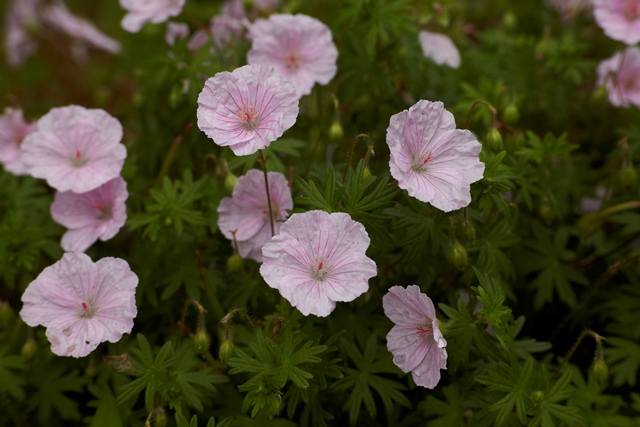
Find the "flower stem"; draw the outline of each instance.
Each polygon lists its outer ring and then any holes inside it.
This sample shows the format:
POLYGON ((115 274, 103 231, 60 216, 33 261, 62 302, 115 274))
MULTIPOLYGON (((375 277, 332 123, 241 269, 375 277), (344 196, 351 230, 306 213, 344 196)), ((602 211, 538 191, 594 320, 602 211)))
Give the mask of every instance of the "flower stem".
POLYGON ((155 187, 159 187, 162 185, 162 181, 164 177, 168 172, 171 165, 184 136, 190 131, 194 124, 190 122, 181 130, 180 134, 175 137, 164 159, 159 173, 156 179, 155 187))
POLYGON ((478 105, 485 105, 490 111, 492 115, 492 127, 496 127, 497 112, 495 108, 490 104, 487 102, 483 100, 479 100, 479 101, 474 102, 469 112, 469 113, 465 127, 466 128, 468 129, 471 123, 471 120, 473 116, 473 114, 475 110, 478 105))
POLYGON ((266 159, 263 154, 263 150, 259 150, 259 161, 262 165, 263 170, 265 179, 266 195, 267 195, 268 207, 270 223, 271 233, 273 237, 275 234, 274 223, 270 193, 266 163, 266 159))

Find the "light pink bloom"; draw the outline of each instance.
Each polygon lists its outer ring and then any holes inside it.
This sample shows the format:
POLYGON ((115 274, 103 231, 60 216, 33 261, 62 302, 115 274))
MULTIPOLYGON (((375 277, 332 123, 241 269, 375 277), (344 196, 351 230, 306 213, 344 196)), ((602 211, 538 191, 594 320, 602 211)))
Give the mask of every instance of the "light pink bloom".
POLYGON ((89 257, 82 253, 65 253, 60 261, 45 269, 27 288, 22 296, 23 306, 19 316, 30 326, 42 325, 47 328, 46 334, 51 344, 53 353, 62 356, 84 357, 94 350, 103 341, 116 342, 120 340, 123 334, 131 332, 137 311, 135 300, 135 290, 138 284, 138 277, 131 271, 127 262, 121 259, 108 257, 93 263, 89 257))
POLYGON ((12 0, 8 7, 4 18, 6 31, 5 34, 5 50, 7 57, 7 62, 13 67, 21 67, 27 58, 37 51, 37 43, 30 34, 30 30, 36 28, 39 24, 38 11, 42 0, 12 0))
POLYGON ((622 51, 618 52, 610 58, 605 60, 600 63, 597 70, 598 76, 598 85, 606 85, 609 100, 612 105, 620 107, 629 107, 632 103, 640 108, 640 48, 636 47, 629 47, 622 51))
POLYGON ((197 111, 198 127, 219 146, 229 146, 236 155, 248 155, 266 147, 278 138, 295 123, 298 113, 298 102, 294 86, 274 70, 272 66, 260 65, 249 65, 238 68, 231 73, 222 72, 207 80, 203 89, 198 98, 198 107, 197 111))
POLYGON ((146 22, 157 23, 164 22, 170 18, 180 14, 185 3, 185 0, 120 0, 120 6, 128 11, 127 15, 122 19, 121 24, 126 31, 134 33, 139 32, 146 22))
POLYGON ((99 238, 103 241, 113 238, 125 223, 127 218, 125 201, 128 197, 127 184, 121 177, 117 177, 96 189, 85 193, 79 194, 69 191, 56 193, 51 209, 52 216, 55 221, 69 229, 62 238, 61 245, 64 250, 70 252, 84 252, 99 238))
POLYGON ((446 65, 455 69, 459 68, 461 61, 460 54, 453 42, 449 37, 443 34, 434 33, 426 31, 419 31, 419 41, 423 52, 425 56, 431 59, 438 65, 446 65))
POLYGON ((115 54, 119 52, 121 48, 120 44, 115 40, 107 36, 98 29, 90 22, 71 13, 63 3, 57 2, 45 8, 42 13, 43 22, 77 40, 99 49, 115 54))
POLYGON ((177 39, 184 39, 188 37, 189 33, 189 26, 184 23, 168 22, 167 25, 165 35, 165 40, 168 45, 174 45, 177 39))
POLYGON ((252 47, 247 56, 248 64, 265 64, 272 65, 276 71, 285 77, 295 85, 299 98, 310 93, 315 83, 326 85, 332 80, 336 73, 338 52, 332 40, 332 34, 329 28, 319 20, 306 15, 273 14, 267 19, 257 19, 249 29, 249 37, 252 41, 252 47))
POLYGON ((412 372, 413 378, 416 385, 433 389, 440 380, 440 369, 446 369, 447 352, 445 348, 447 344, 439 328, 434 306, 430 298, 425 294, 420 292, 419 286, 412 285, 405 288, 398 286, 393 286, 383 298, 383 306, 385 315, 396 324, 387 335, 387 348, 392 353, 394 363, 405 373, 412 372))
POLYGON ((245 30, 245 26, 248 21, 246 15, 244 5, 242 0, 227 0, 222 6, 220 15, 213 17, 210 27, 216 49, 221 49, 229 45, 233 39, 241 37, 245 30))
POLYGON ((593 0, 594 14, 597 23, 604 31, 606 35, 615 40, 621 41, 629 45, 634 45, 640 41, 640 0, 593 0))
MULTIPOLYGON (((236 230, 235 235, 240 256, 262 262, 262 246, 272 238, 269 216, 269 212, 264 175, 261 170, 249 170, 245 176, 239 177, 233 191, 232 197, 226 197, 222 199, 218 207, 218 226, 224 236, 233 242, 233 230, 236 230)), ((274 227, 275 235, 279 232, 282 222, 288 215, 286 211, 293 208, 293 203, 290 189, 287 180, 282 174, 275 172, 268 172, 270 196, 274 218, 274 227)))
POLYGON ((120 175, 127 154, 125 146, 120 143, 123 133, 120 122, 102 109, 88 109, 74 105, 60 108, 54 108, 37 122, 38 129, 27 136, 21 146, 24 163, 28 166, 28 171, 33 177, 46 179, 50 186, 61 192, 68 191, 83 193, 95 189, 120 175))
POLYGON ((453 115, 445 109, 442 103, 421 100, 414 106, 391 117, 386 140, 390 150, 390 165, 391 175, 399 182, 399 187, 408 191, 409 195, 447 212, 467 206, 471 201, 470 184, 481 179, 484 171, 484 165, 478 157, 482 147, 470 130, 457 130, 453 115))
POLYGON ((337 301, 346 302, 354 300, 369 289, 368 280, 377 274, 376 263, 365 255, 370 242, 368 235, 363 225, 355 221, 346 213, 335 213, 329 214, 323 211, 315 210, 304 213, 292 215, 281 227, 280 234, 272 238, 263 248, 263 262, 260 272, 267 284, 275 289, 304 315, 312 314, 323 317, 329 315, 335 308, 337 301))
POLYGON ((22 159, 22 153, 20 147, 22 142, 27 135, 36 129, 35 123, 29 123, 24 120, 22 110, 17 110, 10 108, 6 108, 3 115, 0 115, 0 161, 6 170, 16 175, 23 175, 27 174, 27 169, 22 159))

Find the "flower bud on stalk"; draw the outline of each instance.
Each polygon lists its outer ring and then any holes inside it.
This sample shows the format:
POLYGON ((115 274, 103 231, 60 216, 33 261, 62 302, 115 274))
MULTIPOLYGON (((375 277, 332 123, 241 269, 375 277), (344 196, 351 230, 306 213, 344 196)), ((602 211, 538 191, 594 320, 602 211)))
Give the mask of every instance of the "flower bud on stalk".
POLYGON ((495 152, 499 151, 502 147, 502 137, 500 133, 497 128, 493 127, 488 132, 486 138, 486 144, 491 151, 495 152))
POLYGON ((230 357, 232 357, 234 352, 234 346, 233 342, 229 339, 225 339, 222 343, 220 347, 219 354, 219 358, 222 363, 226 365, 226 364, 230 357))
POLYGON ((466 249, 460 243, 456 242, 450 247, 448 256, 451 262, 458 270, 462 271, 465 267, 467 262, 467 258, 468 258, 466 249))
POLYGON ((234 272, 239 270, 242 268, 243 262, 242 258, 237 254, 233 254, 228 258, 227 263, 227 267, 230 272, 234 272))
POLYGON ((467 220, 463 228, 463 234, 467 242, 472 242, 475 240, 476 236, 476 230, 472 223, 468 221, 467 220))
POLYGON ((516 105, 512 103, 508 105, 507 105, 504 110, 502 116, 503 121, 508 124, 512 125, 516 123, 519 119, 519 111, 516 105))
POLYGON ((237 176, 231 173, 228 173, 225 179, 225 180, 224 184, 226 189, 231 193, 232 193, 237 181, 237 176))
POLYGON ((593 362, 592 368, 595 379, 603 384, 607 380, 608 376, 608 367, 603 359, 598 359, 593 362))
POLYGON ((209 335, 204 328, 198 330, 194 338, 194 343, 196 350, 198 354, 202 355, 206 354, 209 349, 211 341, 209 335))
POLYGON ((342 139, 344 135, 343 127, 341 125, 338 121, 334 121, 331 126, 329 130, 329 136, 331 140, 338 141, 342 139))
POLYGON ((32 359, 36 354, 38 350, 38 346, 36 342, 33 338, 29 338, 24 344, 21 350, 21 355, 23 359, 27 360, 27 361, 32 359))
POLYGON ((620 170, 619 180, 622 185, 626 188, 632 188, 636 186, 637 182, 637 173, 634 167, 625 167, 620 170))

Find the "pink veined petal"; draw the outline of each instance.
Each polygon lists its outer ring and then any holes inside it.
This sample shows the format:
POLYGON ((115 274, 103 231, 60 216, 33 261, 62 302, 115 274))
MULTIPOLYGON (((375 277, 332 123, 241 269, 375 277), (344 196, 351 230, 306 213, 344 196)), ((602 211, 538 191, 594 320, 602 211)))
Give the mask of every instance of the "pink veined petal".
POLYGON ((286 287, 281 286, 279 289, 282 296, 286 299, 304 315, 313 314, 320 317, 327 317, 335 308, 335 301, 330 300, 323 289, 324 284, 298 274, 293 274, 282 278, 282 283, 287 283, 286 287))
POLYGON ((409 372, 413 370, 422 363, 424 359, 431 352, 432 346, 436 344, 427 340, 420 336, 415 326, 403 326, 395 325, 387 335, 387 344, 388 350, 394 355, 393 362, 404 372, 409 372))
POLYGON ((145 23, 149 22, 154 23, 158 23, 166 21, 171 17, 176 16, 180 14, 185 3, 185 0, 120 0, 120 6, 128 11, 121 23, 122 27, 127 31, 135 33, 139 31, 145 23))
POLYGON ((626 43, 628 45, 633 45, 640 42, 640 1, 636 0, 593 0, 594 11, 593 11, 595 19, 598 24, 610 38, 626 43))
POLYGON ((423 52, 425 56, 432 59, 437 65, 446 65, 455 69, 459 68, 461 62, 460 53, 451 39, 447 36, 443 34, 439 34, 426 31, 419 31, 419 41, 423 52))

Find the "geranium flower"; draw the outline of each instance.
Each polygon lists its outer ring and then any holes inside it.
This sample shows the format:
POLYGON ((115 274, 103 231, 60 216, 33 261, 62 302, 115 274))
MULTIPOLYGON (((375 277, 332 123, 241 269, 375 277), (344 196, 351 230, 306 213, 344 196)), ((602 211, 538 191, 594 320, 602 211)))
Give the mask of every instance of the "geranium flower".
POLYGON ((484 164, 480 162, 478 156, 482 146, 470 131, 456 129, 453 115, 445 109, 442 103, 421 100, 412 107, 391 117, 386 140, 390 150, 390 168, 392 176, 398 181, 399 187, 408 191, 409 195, 447 212, 467 206, 471 201, 470 184, 483 177, 484 164))
POLYGON ((219 146, 229 146, 236 155, 248 155, 266 147, 278 138, 295 123, 298 113, 298 101, 295 91, 295 87, 270 66, 262 65, 249 65, 238 68, 231 73, 222 72, 207 80, 203 89, 198 98, 198 107, 197 111, 198 127, 219 146))
MULTIPOLYGON (((247 172, 247 174, 238 178, 231 197, 226 197, 222 199, 218 207, 218 226, 224 236, 233 242, 235 231, 235 239, 238 245, 239 255, 244 258, 250 258, 262 263, 262 246, 272 238, 267 195, 263 171, 253 169, 247 172)), ((281 173, 269 172, 268 177, 275 235, 279 233, 283 221, 288 215, 286 211, 293 208, 293 203, 290 189, 287 180, 281 173)))
POLYGON ((127 218, 125 201, 128 197, 127 184, 121 177, 117 177, 96 189, 85 193, 79 194, 69 191, 56 193, 51 209, 52 216, 55 221, 69 229, 62 238, 61 245, 64 250, 70 252, 84 252, 98 239, 105 241, 114 237, 125 223, 127 218))
POLYGON ((443 34, 434 33, 426 31, 419 31, 419 41, 423 52, 425 56, 431 59, 438 65, 446 65, 455 69, 459 68, 461 62, 460 53, 451 39, 447 36, 443 34))
POLYGON ((282 226, 279 233, 263 246, 263 262, 260 272, 267 284, 275 289, 304 315, 314 314, 323 317, 329 315, 335 308, 337 301, 350 302, 369 289, 368 280, 376 275, 376 263, 365 255, 370 240, 363 225, 355 221, 346 213, 335 213, 329 214, 323 211, 314 210, 305 213, 292 215, 282 226))
POLYGON ((37 130, 28 135, 21 145, 23 160, 32 176, 45 179, 50 186, 61 192, 68 191, 83 193, 94 189, 119 176, 127 154, 126 149, 120 142, 123 132, 120 122, 102 109, 88 109, 74 105, 60 108, 54 108, 37 122, 37 130))
POLYGON ((36 129, 35 123, 29 123, 24 120, 22 110, 9 108, 6 108, 3 115, 0 115, 0 162, 6 170, 16 175, 23 175, 27 174, 27 169, 22 159, 22 153, 20 147, 25 137, 36 129))
POLYGON ((265 64, 272 65, 276 71, 285 77, 295 85, 299 98, 310 93, 315 83, 326 85, 332 80, 336 73, 338 52, 332 40, 332 34, 329 28, 317 19, 301 14, 295 15, 275 14, 266 19, 257 19, 249 29, 249 37, 252 41, 252 47, 247 56, 247 63, 252 64, 265 64))
POLYGON ((99 49, 115 54, 119 52, 121 48, 120 44, 115 40, 109 37, 103 33, 90 22, 71 13, 63 3, 59 2, 46 7, 43 11, 42 16, 44 22, 55 29, 62 32, 79 41, 99 49))
POLYGON ((640 0, 593 0, 594 12, 595 19, 606 35, 615 40, 621 41, 629 45, 634 45, 640 41, 640 0))
POLYGON ((396 324, 387 335, 387 348, 393 355, 393 362, 405 373, 412 372, 414 381, 417 385, 433 389, 440 380, 440 369, 446 369, 447 352, 445 348, 447 344, 439 328, 434 306, 430 298, 425 294, 420 292, 419 286, 412 285, 405 288, 398 286, 393 286, 383 298, 383 306, 385 315, 396 324))
POLYGON ((598 85, 606 85, 609 100, 612 105, 620 107, 629 107, 632 103, 640 108, 640 48, 634 47, 628 47, 624 51, 618 52, 610 58, 603 61, 599 64, 597 71, 598 75, 598 85))
POLYGON ((36 279, 29 284, 22 297, 23 305, 20 315, 29 326, 43 325, 47 328, 46 335, 50 342, 53 353, 62 356, 84 357, 94 350, 100 343, 105 341, 118 342, 124 333, 129 333, 133 326, 133 319, 137 314, 135 302, 135 290, 138 284, 138 277, 131 271, 127 262, 121 259, 108 257, 93 263, 89 257, 82 253, 65 253, 60 261, 44 269, 36 279))
POLYGON ((137 33, 147 22, 156 23, 164 22, 170 18, 180 14, 185 3, 185 0, 120 0, 120 6, 128 11, 121 22, 122 27, 128 32, 137 33))

